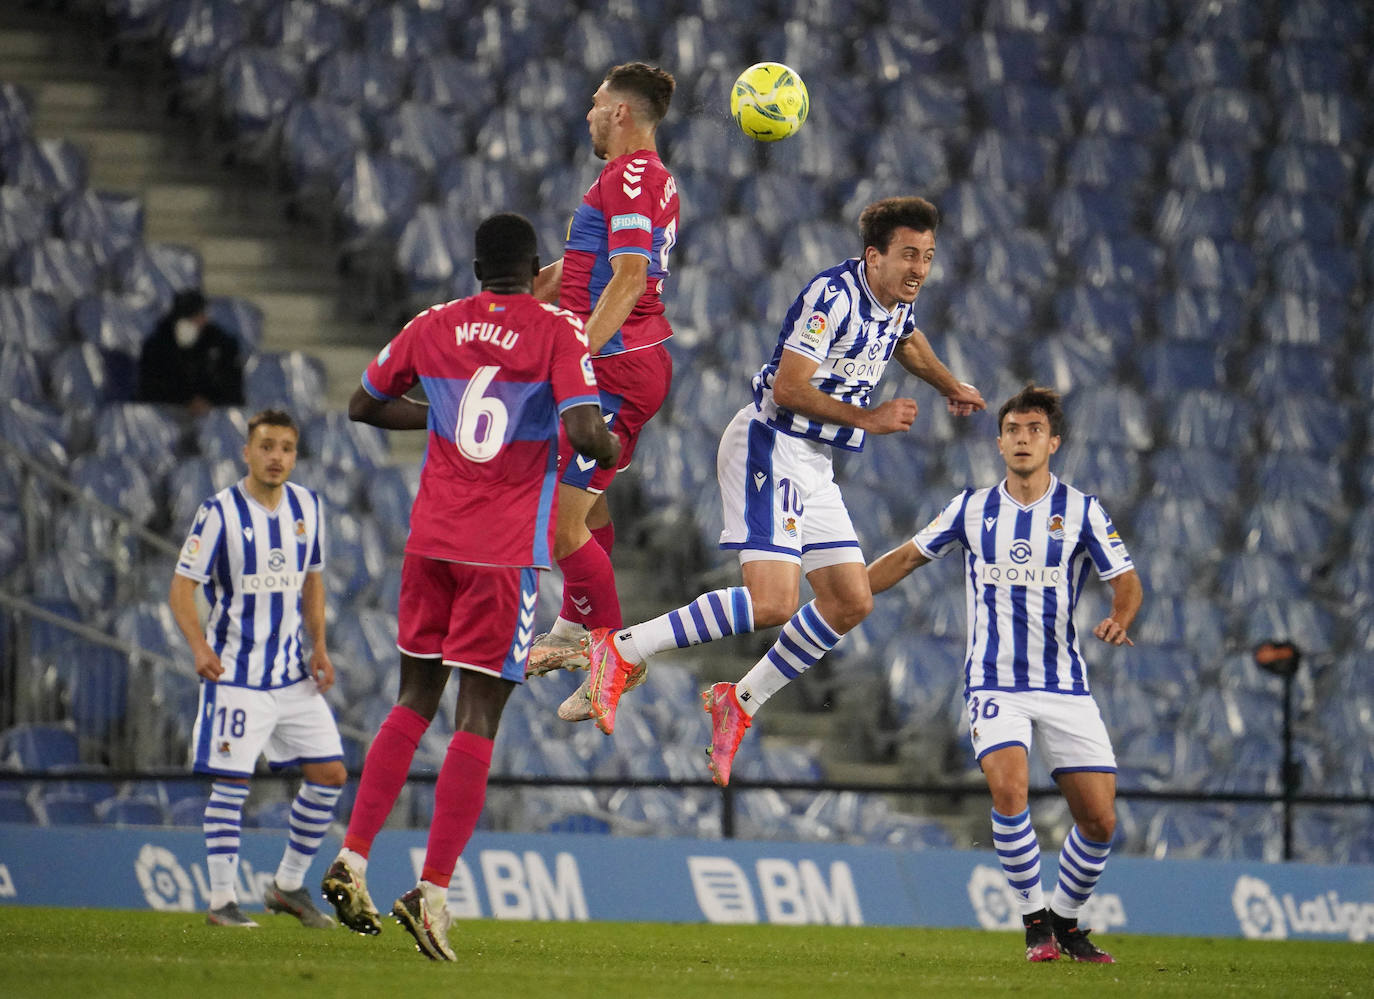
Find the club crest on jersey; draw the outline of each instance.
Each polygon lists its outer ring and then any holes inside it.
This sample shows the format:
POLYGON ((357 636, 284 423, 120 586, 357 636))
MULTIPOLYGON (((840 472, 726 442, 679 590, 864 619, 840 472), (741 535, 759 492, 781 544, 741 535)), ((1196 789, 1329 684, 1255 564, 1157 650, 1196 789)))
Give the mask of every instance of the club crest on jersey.
POLYGON ((1048 523, 1048 533, 1050 537, 1056 540, 1063 540, 1065 536, 1065 527, 1063 517, 1057 513, 1050 516, 1048 523))
POLYGON ((306 536, 306 526, 303 519, 299 519, 295 521, 294 528, 295 534, 298 538, 306 536))
POLYGON ((796 518, 788 516, 783 523, 783 531, 788 537, 795 538, 797 535, 796 518))
POLYGON ((806 320, 800 337, 806 343, 817 346, 822 342, 827 326, 826 317, 819 313, 814 313, 806 320))
POLYGON ((216 751, 220 757, 227 757, 231 756, 232 751, 230 742, 226 740, 219 742, 216 751))

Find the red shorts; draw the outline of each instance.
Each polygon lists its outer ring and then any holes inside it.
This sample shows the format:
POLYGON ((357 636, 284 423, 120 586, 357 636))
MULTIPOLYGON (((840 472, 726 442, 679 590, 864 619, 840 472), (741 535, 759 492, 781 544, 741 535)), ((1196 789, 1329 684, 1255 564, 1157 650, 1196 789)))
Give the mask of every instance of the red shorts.
POLYGON ((672 358, 663 342, 650 347, 592 359, 599 390, 601 410, 609 417, 608 428, 621 439, 622 448, 617 469, 601 469, 593 459, 582 457, 572 449, 565 432, 560 427, 559 462, 562 483, 593 493, 603 493, 618 472, 629 466, 640 431, 658 411, 666 399, 672 379, 672 358))
POLYGON ((441 659, 445 665, 478 671, 522 683, 533 634, 533 622, 537 597, 538 569, 523 567, 489 566, 445 561, 407 554, 403 562, 398 614, 398 647, 403 654, 422 659, 441 659))

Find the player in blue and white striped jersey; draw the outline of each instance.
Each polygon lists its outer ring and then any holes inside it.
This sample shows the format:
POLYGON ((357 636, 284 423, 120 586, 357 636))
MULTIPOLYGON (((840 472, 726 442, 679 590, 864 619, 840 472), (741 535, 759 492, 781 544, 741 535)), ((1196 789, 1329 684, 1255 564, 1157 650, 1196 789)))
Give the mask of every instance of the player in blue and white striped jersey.
POLYGON ((325 639, 325 535, 321 502, 313 491, 287 481, 295 465, 299 431, 289 414, 267 409, 251 418, 244 456, 249 470, 244 478, 203 502, 181 550, 168 597, 173 614, 193 653, 195 669, 201 680, 199 708, 192 738, 192 770, 214 778, 205 813, 210 925, 256 927, 238 908, 236 885, 242 811, 257 758, 263 753, 274 768, 300 764, 304 779, 291 808, 288 845, 263 902, 270 911, 291 913, 307 926, 324 929, 335 924, 314 905, 302 881, 327 829, 347 776, 338 729, 323 696, 335 678, 325 639), (196 588, 203 587, 210 611, 203 628, 194 601, 196 588), (308 662, 304 659, 301 625, 310 633, 312 646, 308 662))
POLYGON ((892 359, 943 394, 952 414, 967 415, 986 406, 978 390, 952 376, 915 324, 910 310, 932 267, 939 215, 932 203, 917 197, 888 198, 865 207, 858 220, 863 254, 822 272, 810 280, 788 311, 771 358, 754 379, 754 400, 735 415, 722 437, 716 461, 725 521, 720 547, 739 552, 744 585, 703 594, 687 606, 609 636, 592 631, 589 710, 609 732, 619 695, 648 655, 781 624, 776 644, 737 684, 718 682, 705 695, 712 720, 710 766, 717 784, 727 784, 735 751, 758 706, 816 662, 871 611, 872 601, 859 540, 832 472, 832 448, 861 451, 866 434, 905 433, 918 413, 915 399, 897 398, 870 407, 872 391, 892 359), (816 599, 799 608, 801 575, 811 584, 816 599))
POLYGON ((1028 961, 1053 960, 1063 951, 1079 961, 1111 962, 1077 927, 1077 916, 1103 872, 1115 827, 1115 759, 1106 728, 1091 693, 1074 621, 1075 608, 1091 570, 1114 592, 1110 612, 1096 624, 1091 633, 1111 645, 1132 645, 1128 631, 1142 603, 1142 587, 1129 553, 1099 500, 1059 480, 1049 469, 1049 458, 1061 444, 1063 417, 1058 395, 1051 389, 1029 386, 1000 407, 998 443, 1007 476, 997 487, 965 490, 909 541, 878 558, 868 569, 873 593, 882 593, 919 567, 957 547, 963 549, 968 628, 965 687, 972 745, 992 795, 993 840, 1025 923, 1028 961), (1029 753, 1033 732, 1075 819, 1059 857, 1057 885, 1047 910, 1040 882, 1040 854, 1028 807, 1029 753))

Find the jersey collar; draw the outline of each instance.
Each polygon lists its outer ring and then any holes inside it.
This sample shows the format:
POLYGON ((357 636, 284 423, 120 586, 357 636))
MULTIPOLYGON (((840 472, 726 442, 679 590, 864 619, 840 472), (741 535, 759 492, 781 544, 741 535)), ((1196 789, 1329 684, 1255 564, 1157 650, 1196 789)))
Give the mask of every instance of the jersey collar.
POLYGON ((1006 477, 999 483, 998 489, 1003 497, 1019 509, 1024 510, 1032 509, 1050 497, 1055 491, 1059 483, 1058 477, 1051 473, 1049 485, 1044 494, 1028 504, 1022 504, 1013 497, 1006 487, 1006 477))
POLYGON ((860 286, 872 307, 880 319, 890 319, 895 317, 904 303, 900 303, 895 309, 889 310, 882 306, 871 290, 866 278, 866 261, 862 258, 856 258, 857 264, 857 274, 860 286))

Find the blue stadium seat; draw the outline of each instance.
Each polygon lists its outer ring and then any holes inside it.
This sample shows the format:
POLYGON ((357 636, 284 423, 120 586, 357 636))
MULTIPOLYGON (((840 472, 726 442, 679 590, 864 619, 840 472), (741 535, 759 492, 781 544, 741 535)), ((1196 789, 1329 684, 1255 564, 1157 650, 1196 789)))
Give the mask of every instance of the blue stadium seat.
POLYGON ((1029 366, 1036 380, 1056 387, 1060 392, 1068 392, 1077 388, 1095 385, 1114 377, 1119 359, 1117 345, 1105 336, 1073 332, 1069 333, 1052 333, 1037 340, 1031 347, 1029 353, 1029 366))
POLYGON ((316 204, 332 193, 340 179, 343 165, 349 163, 357 152, 365 150, 369 142, 366 125, 359 107, 324 98, 303 98, 293 102, 283 118, 280 142, 280 154, 288 181, 295 189, 305 212, 318 215, 320 211, 316 204))
POLYGON ((1355 75, 1346 49, 1338 40, 1341 36, 1333 35, 1313 38, 1297 38, 1282 42, 1269 53, 1264 65, 1266 82, 1270 93, 1281 99, 1305 92, 1349 92, 1355 88, 1355 75))
POLYGON ((133 464, 127 455, 115 453, 79 455, 71 464, 69 473, 73 485, 82 492, 122 511, 137 523, 147 525, 158 512, 157 498, 150 478, 138 464, 133 464))
POLYGON ((168 605, 163 601, 134 604, 121 609, 114 621, 114 633, 121 640, 151 653, 171 658, 182 657, 185 645, 168 605))
POLYGON ((1329 607, 1314 600, 1300 597, 1284 599, 1269 599, 1258 601, 1242 609, 1238 614, 1241 641, 1246 645, 1252 647, 1262 641, 1281 637, 1295 637, 1307 655, 1320 656, 1333 652, 1338 638, 1335 619, 1329 607))
POLYGON ((28 800, 29 791, 25 787, 6 783, 0 785, 0 824, 28 824, 37 823, 38 818, 28 800))
POLYGON ((283 352, 263 352, 249 358, 245 364, 244 375, 245 408, 251 411, 272 407, 288 409, 299 421, 303 421, 321 412, 324 406, 326 379, 324 367, 318 359, 299 351, 283 352))
POLYGON ((1255 173, 1252 159, 1240 146, 1208 138, 1204 141, 1189 139, 1179 142, 1168 156, 1167 171, 1169 182, 1174 188, 1206 191, 1226 191, 1237 197, 1246 197, 1252 188, 1255 173))
POLYGON ((1166 254, 1153 241, 1138 233, 1131 232, 1109 236, 1100 234, 1089 238, 1072 257, 1080 281, 1095 287, 1114 285, 1141 287, 1152 287, 1159 284, 1166 254))
POLYGON ((68 455, 68 433, 58 415, 46 409, 15 399, 0 400, 0 435, 34 459, 53 469, 65 469, 68 455))
POLYGON ((1290 392, 1309 393, 1319 397, 1330 398, 1337 396, 1337 383, 1334 352, 1325 348, 1301 343, 1284 343, 1274 344, 1260 343, 1243 358, 1238 385, 1252 394, 1277 394, 1290 392))
POLYGON ((1149 145, 1158 145, 1171 137, 1172 119, 1165 97, 1142 83, 1103 88, 1091 97, 1083 113, 1083 134, 1124 137, 1149 145))
POLYGON ((46 400, 47 395, 44 390, 43 376, 40 371, 37 356, 14 345, 6 344, 0 348, 0 391, 5 397, 22 401, 32 405, 42 405, 46 400))
POLYGON ((569 129, 565 120, 533 116, 512 105, 496 104, 475 133, 475 149, 477 156, 484 160, 506 164, 510 167, 538 172, 561 165, 568 160, 569 129))
POLYGON ((1201 236, 1183 242, 1176 247, 1171 261, 1177 285, 1183 288, 1194 289, 1217 293, 1231 293, 1236 289, 1250 289, 1256 286, 1259 275, 1259 268, 1252 251, 1246 244, 1229 239, 1201 236))
MULTIPOLYGON (((959 63, 958 53, 947 42, 951 36, 924 30, 912 30, 900 32, 861 32, 853 40, 853 64, 863 68, 870 79, 884 84, 900 80, 915 86, 920 82, 948 76, 958 69, 959 63)), ((736 58, 731 65, 741 64, 742 60, 736 58)))
MULTIPOLYGON (((474 227, 490 210, 489 206, 525 204, 532 199, 532 187, 529 176, 515 164, 490 162, 474 159, 469 159, 448 166, 440 171, 437 182, 446 212, 474 227)), ((569 214, 579 194, 573 189, 565 194, 569 214)))
POLYGON ((1142 478, 1140 464, 1123 455, 1121 444, 1099 444, 1078 440, 1072 440, 1058 452, 1058 473, 1065 481, 1081 484, 1097 495, 1108 508, 1118 514, 1124 514, 1141 492, 1142 478))
POLYGON ((262 340, 264 320, 263 310, 248 299, 231 296, 212 296, 208 303, 208 313, 210 320, 237 338, 242 348, 241 353, 246 356, 257 350, 262 340))
POLYGON ((472 234, 465 222, 454 212, 436 204, 420 204, 404 226, 397 242, 395 260, 397 270, 404 280, 408 289, 412 312, 416 312, 430 304, 448 299, 448 290, 456 280, 468 276, 472 254, 472 234))
POLYGON ((1301 451, 1320 456, 1339 455, 1350 441, 1355 427, 1354 419, 1349 407, 1336 399, 1288 394, 1273 399, 1263 412, 1261 422, 1261 440, 1267 450, 1286 452, 1301 451))
POLYGON ((0 732, 0 765, 7 769, 36 772, 65 767, 74 767, 80 764, 79 742, 75 728, 71 723, 20 723, 0 732))
POLYGON ((1034 295, 1053 287, 1059 274, 1057 262, 1046 235, 1036 229, 1017 229, 1002 233, 989 233, 978 239, 971 248, 970 259, 971 271, 990 283, 1011 285, 1027 293, 1034 295))
POLYGON ((234 483, 240 476, 242 463, 225 458, 214 459, 195 455, 179 461, 168 473, 166 478, 167 510, 174 531, 188 531, 201 504, 220 490, 234 483))
POLYGON ((147 796, 121 796, 108 799, 96 805, 96 813, 101 823, 120 827, 133 826, 161 826, 167 823, 167 810, 158 799, 147 796))
POLYGON ((325 581, 330 594, 351 605, 366 600, 376 581, 381 575, 386 555, 380 531, 371 517, 340 513, 332 518, 329 528, 325 581))
POLYGON ((125 403, 106 407, 97 414, 96 425, 97 455, 116 461, 136 462, 145 471, 156 477, 164 475, 178 460, 182 430, 176 414, 169 408, 143 403, 125 403))
POLYGON ((1195 92, 1222 89, 1245 89, 1249 86, 1251 51, 1241 39, 1220 35, 1184 33, 1174 35, 1163 52, 1161 82, 1166 89, 1185 98, 1195 92))
POLYGON ((41 356, 53 355, 62 347, 67 337, 62 308, 53 296, 30 288, 0 288, 0 342, 15 345, 30 353, 41 356))
POLYGON ((370 126, 375 126, 399 104, 404 95, 407 75, 404 63, 384 51, 341 49, 325 55, 315 67, 315 88, 313 96, 358 109, 370 126))
POLYGON ((211 462, 227 461, 237 463, 242 462, 242 451, 247 439, 247 418, 243 409, 235 407, 216 407, 194 420, 192 431, 196 453, 202 458, 211 462))
POLYGON ((1156 322, 1160 333, 1168 339, 1204 341, 1216 345, 1219 354, 1226 354, 1241 344, 1248 327, 1249 313, 1244 300, 1230 292, 1205 291, 1184 287, 1166 291, 1160 300, 1156 314, 1156 322))
POLYGON ((1243 208, 1232 195, 1223 192, 1182 189, 1169 189, 1159 198, 1153 221, 1153 232, 1160 242, 1168 246, 1173 246, 1196 237, 1230 239, 1238 235, 1244 220, 1243 208))
POLYGON ((904 75, 885 88, 880 104, 880 112, 887 121, 893 123, 910 123, 915 130, 936 135, 961 136, 971 128, 972 120, 967 88, 959 75, 946 75, 909 78, 904 75))
POLYGON ((1074 121, 1068 99, 1062 90, 1051 84, 1029 82, 1010 84, 979 92, 978 104, 984 119, 991 128, 1010 136, 1034 136, 1058 142, 1071 138, 1074 134, 1074 121))
POLYGON ((1072 393, 1067 409, 1073 414, 1072 432, 1076 440, 1128 446, 1139 451, 1149 450, 1153 443, 1153 430, 1144 399, 1136 392, 1124 386, 1100 386, 1086 388, 1072 393))
POLYGON ((1318 195, 1303 195, 1270 193, 1257 200, 1254 211, 1253 225, 1254 235, 1261 245, 1278 246, 1294 240, 1301 240, 1327 246, 1335 246, 1344 243, 1344 222, 1341 207, 1318 195))
POLYGON ((414 99, 440 109, 452 109, 474 117, 496 103, 498 96, 496 80, 472 62, 451 50, 416 62, 411 71, 410 91, 414 99))
POLYGON ((1328 342, 1338 341, 1340 329, 1345 325, 1345 304, 1355 299, 1361 287, 1360 262, 1355 252, 1341 247, 1296 240, 1271 257, 1270 271, 1271 283, 1278 294, 1300 296, 1308 300, 1307 308, 1324 308, 1329 315, 1323 317, 1323 322, 1329 321, 1332 334, 1328 334, 1328 342), (1327 300, 1319 306, 1312 300, 1327 300))
POLYGON ((1074 335, 1090 334, 1111 338, 1121 344, 1127 344, 1144 339, 1145 310, 1137 290, 1120 285, 1101 287, 1080 283, 1062 289, 1054 295, 1053 310, 1058 327, 1074 335))
POLYGON ((381 123, 380 148, 390 154, 410 161, 426 175, 433 176, 445 165, 458 159, 463 153, 467 144, 466 121, 462 115, 412 100, 402 102, 381 123))
POLYGON ((76 145, 65 139, 36 139, 23 136, 0 142, 0 175, 8 185, 56 199, 64 198, 86 187, 88 172, 84 156, 76 145))
MULTIPOLYGON (((1193 390, 1180 393, 1164 413, 1164 438, 1183 449, 1213 449, 1233 453, 1246 453, 1254 449, 1258 427, 1254 405, 1243 396, 1219 391, 1193 390)), ((1185 455, 1177 454, 1171 457, 1181 460, 1185 455)))
POLYGON ((1327 557, 1336 531, 1336 522, 1319 504, 1288 500, 1261 501, 1246 513, 1242 526, 1247 551, 1265 553, 1298 560, 1306 564, 1317 563, 1327 557))
POLYGON ((113 261, 120 253, 142 240, 144 228, 144 208, 140 197, 86 189, 75 193, 64 201, 58 209, 58 223, 60 231, 66 239, 84 243, 91 248, 97 264, 103 267, 113 261))
POLYGON ((389 443, 385 432, 379 428, 349 420, 346 413, 330 412, 309 419, 302 428, 302 448, 313 461, 317 461, 329 468, 349 471, 360 469, 369 471, 387 463, 389 452, 389 443))
POLYGON ((1345 204, 1350 197, 1354 170, 1354 159, 1348 151, 1325 145, 1299 144, 1280 144, 1270 151, 1265 160, 1264 176, 1268 190, 1283 194, 1313 194, 1323 196, 1338 204, 1345 204))
POLYGON ((1153 42, 1166 34, 1172 20, 1172 10, 1168 0, 1084 0, 1082 15, 1084 25, 1087 30, 1100 33, 1119 33, 1135 38, 1153 42))
MULTIPOLYGON (((1132 518, 1133 528, 1131 538, 1168 538, 1170 543, 1198 557, 1212 559, 1222 550, 1226 542, 1225 519, 1217 507, 1200 497, 1185 495, 1174 496, 1166 494, 1142 502, 1132 518)), ((1144 562, 1152 562, 1152 556, 1147 557, 1141 552, 1144 562)), ((1147 564, 1143 570, 1148 573, 1151 567, 1147 564)), ((1153 597, 1147 604, 1154 605, 1153 597)))
MULTIPOLYGON (((144 342, 151 334, 161 314, 155 302, 151 306, 115 292, 104 292, 79 299, 72 309, 72 324, 81 340, 99 347, 108 354, 121 354, 135 364, 144 342)), ((6 291, 0 288, 0 318, 5 318, 6 291)), ((45 296, 47 302, 52 304, 54 326, 60 322, 56 303, 45 296)), ((0 327, 9 326, 7 322, 0 322, 0 327)))
POLYGON ((1065 49, 1060 70, 1060 81, 1065 90, 1079 100, 1106 87, 1129 85, 1145 82, 1150 76, 1149 48, 1141 40, 1122 33, 1086 33, 1071 37, 1065 49))
POLYGON ((363 19, 363 48, 370 53, 382 54, 397 60, 418 60, 444 52, 448 36, 447 27, 441 10, 416 4, 374 6, 363 19))
POLYGON ((212 72, 229 54, 248 40, 252 27, 249 13, 243 5, 227 0, 188 0, 169 6, 163 32, 167 54, 178 77, 184 81, 204 76, 212 72))
POLYGON ((1301 142, 1348 148, 1362 141, 1368 126, 1367 116, 1358 102, 1349 94, 1302 91, 1289 97, 1278 109, 1278 138, 1283 142, 1301 142))
POLYGON ((118 257, 112 266, 112 276, 117 290, 129 297, 134 305, 153 309, 160 316, 169 309, 175 293, 203 287, 203 265, 198 252, 190 247, 170 243, 147 242, 133 246, 118 257))
POLYGON ((97 347, 88 343, 71 345, 52 360, 49 370, 50 398, 62 410, 70 412, 97 407, 106 403, 129 401, 128 387, 112 376, 107 356, 97 347))
POLYGON ((1065 257, 1071 257, 1090 239, 1097 235, 1124 236, 1134 232, 1130 211, 1124 211, 1121 193, 1108 187, 1090 188, 1065 188, 1055 195, 1050 205, 1048 230, 1056 250, 1065 257))
POLYGON ((962 46, 965 71, 972 87, 981 92, 1016 83, 1048 82, 1053 79, 1053 52, 1049 38, 1031 31, 1007 30, 978 32, 968 35, 962 46))
POLYGON ((942 215, 941 229, 956 234, 959 239, 968 242, 986 234, 1007 231, 1026 227, 1029 213, 1027 198, 1017 192, 994 192, 970 181, 959 181, 948 190, 938 206, 942 215))
POLYGON ((10 82, 0 82, 0 146, 16 138, 27 136, 31 133, 33 109, 33 98, 29 91, 21 85, 10 82))
POLYGON ((129 672, 127 658, 116 649, 75 639, 53 654, 53 664, 60 691, 79 733, 99 739, 109 736, 111 731, 123 723, 127 709, 129 672))
POLYGON ((11 262, 11 271, 18 286, 51 296, 65 313, 79 297, 101 291, 105 276, 95 255, 87 244, 48 237, 16 249, 11 262))
POLYGON ((261 22, 261 34, 266 45, 275 50, 299 59, 305 66, 312 66, 329 53, 347 47, 351 31, 351 12, 339 5, 333 5, 306 0, 289 0, 266 5, 261 22))
POLYGON ((363 486, 368 508, 385 535, 387 550, 397 552, 402 551, 409 532, 410 513, 418 488, 418 468, 412 465, 385 464, 372 470, 365 479, 363 486))
MULTIPOLYGON (((1046 196, 1054 189, 1057 148, 1053 139, 1035 135, 1022 135, 998 129, 990 129, 982 132, 975 138, 968 149, 970 177, 996 191, 1021 190, 1046 196)), ((936 191, 947 184, 948 171, 943 171, 929 181, 936 191)), ((925 177, 925 170, 918 174, 925 177)))
POLYGON ((49 199, 41 194, 6 184, 0 184, 0 271, 8 273, 8 262, 18 248, 38 241, 52 234, 52 207, 49 199))
POLYGON ((98 824, 99 820, 93 803, 83 794, 65 789, 42 789, 37 794, 34 802, 35 808, 43 818, 42 824, 47 826, 92 825, 98 824))
POLYGON ((966 333, 987 339, 1004 336, 1006 330, 1027 328, 1031 320, 1030 301, 1010 285, 974 279, 963 283, 949 296, 949 321, 961 334, 966 333))
POLYGON ((1161 340, 1147 345, 1136 358, 1140 378, 1151 395, 1160 399, 1174 398, 1180 392, 1223 388, 1225 382, 1224 353, 1206 341, 1161 340))
POLYGON ((358 152, 354 155, 347 171, 342 175, 334 200, 335 219, 347 252, 375 241, 387 242, 396 239, 427 193, 428 184, 422 172, 409 161, 383 153, 358 152))

